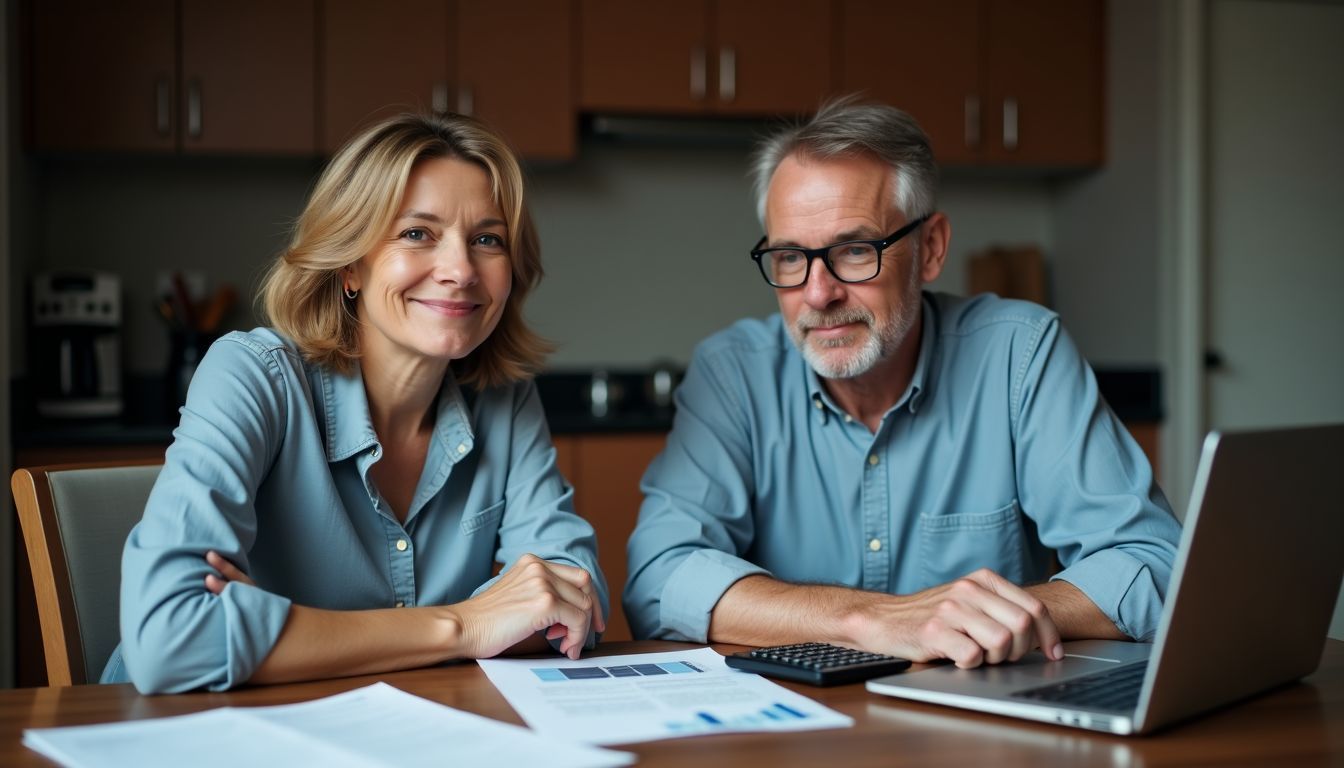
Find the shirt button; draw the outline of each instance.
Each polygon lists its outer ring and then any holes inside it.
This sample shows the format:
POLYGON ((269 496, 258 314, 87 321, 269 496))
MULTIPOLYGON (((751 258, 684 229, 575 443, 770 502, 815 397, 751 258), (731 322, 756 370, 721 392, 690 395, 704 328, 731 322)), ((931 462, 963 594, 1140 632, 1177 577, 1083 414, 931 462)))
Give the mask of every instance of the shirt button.
POLYGON ((853 418, 851 415, 847 414, 844 417, 844 421, 847 423, 851 423, 853 422, 853 418))
POLYGON ((399 539, 396 543, 396 550, 405 552, 408 547, 408 543, 403 539, 399 539))
POLYGON ((371 456, 374 458, 378 458, 380 454, 380 449, 376 445, 371 452, 371 456))
POLYGON ((880 551, 882 546, 881 541, 877 538, 872 538, 869 543, 869 548, 872 552, 876 552, 880 551))
POLYGON ((879 462, 879 457, 875 454, 873 454, 868 457, 868 463, 872 466, 876 466, 879 462))
POLYGON ((460 454, 464 454, 467 452, 467 448, 465 444, 459 444, 457 447, 457 452, 460 454))
POLYGON ((813 402, 815 407, 819 410, 823 409, 824 405, 820 398, 814 398, 813 402))
POLYGON ((404 601, 398 601, 394 604, 396 608, 400 608, 404 607, 404 601))

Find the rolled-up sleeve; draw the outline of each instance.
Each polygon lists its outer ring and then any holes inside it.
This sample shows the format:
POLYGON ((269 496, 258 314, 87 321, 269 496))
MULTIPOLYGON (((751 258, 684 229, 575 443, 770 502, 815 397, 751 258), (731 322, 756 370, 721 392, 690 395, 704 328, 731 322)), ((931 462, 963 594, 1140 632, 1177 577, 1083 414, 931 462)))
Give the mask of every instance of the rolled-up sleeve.
MULTIPOLYGON (((496 559, 509 568, 524 554, 532 554, 544 560, 570 565, 587 571, 597 592, 604 616, 609 615, 609 593, 605 578, 598 564, 595 532, 590 523, 575 513, 573 491, 558 470, 555 450, 535 384, 529 382, 514 387, 512 409, 501 414, 510 420, 509 477, 496 559)), ((586 646, 592 648, 597 643, 597 634, 591 631, 586 646)), ((477 595, 497 581, 497 576, 476 589, 477 595)))
POLYGON ((217 596, 207 591, 204 578, 215 571, 204 562, 206 551, 215 550, 248 572, 247 554, 258 530, 254 504, 257 487, 266 474, 283 437, 286 390, 273 358, 228 337, 212 346, 194 376, 180 422, 142 519, 130 534, 123 553, 120 610, 122 660, 132 682, 142 693, 175 692, 203 688, 220 691, 245 682, 273 647, 287 619, 291 602, 287 598, 236 581, 217 596))
POLYGON ((1057 551, 1063 570, 1052 577, 1078 587, 1124 633, 1137 640, 1151 640, 1156 632, 1180 536, 1180 528, 1143 452, 1099 395, 1094 375, 1055 318, 1043 324, 1014 384, 1018 478, 1023 511, 1036 522, 1042 544, 1057 551))
POLYGON ((665 449, 651 465, 640 483, 644 497, 637 526, 627 545, 629 575, 624 594, 624 606, 634 637, 706 642, 711 611, 728 588, 744 576, 769 573, 742 557, 755 535, 751 504, 752 465, 750 442, 741 399, 745 385, 715 371, 713 357, 700 348, 675 395, 676 417, 665 449))

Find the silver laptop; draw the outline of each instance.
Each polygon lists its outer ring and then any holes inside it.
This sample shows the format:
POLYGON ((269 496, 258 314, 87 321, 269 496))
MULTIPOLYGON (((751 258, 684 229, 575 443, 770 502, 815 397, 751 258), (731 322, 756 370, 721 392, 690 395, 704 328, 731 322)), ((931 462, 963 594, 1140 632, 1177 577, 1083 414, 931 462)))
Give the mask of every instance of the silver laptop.
POLYGON ((1206 438, 1161 621, 1153 644, 1091 640, 1064 643, 1066 658, 1052 662, 1036 651, 1014 663, 963 670, 949 665, 867 681, 867 690, 891 696, 1121 734, 1143 733, 1298 679, 1314 671, 1319 663, 1344 569, 1344 425, 1209 434, 1206 438))

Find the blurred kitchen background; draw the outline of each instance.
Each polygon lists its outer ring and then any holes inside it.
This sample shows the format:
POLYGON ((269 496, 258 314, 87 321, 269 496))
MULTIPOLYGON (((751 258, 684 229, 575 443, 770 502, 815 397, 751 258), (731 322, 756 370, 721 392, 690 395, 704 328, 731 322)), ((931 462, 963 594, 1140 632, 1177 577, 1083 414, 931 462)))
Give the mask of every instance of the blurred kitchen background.
MULTIPOLYGON (((234 0, 2 0, 0 76, 0 303, 0 470, 42 463, 161 456, 192 359, 214 334, 257 324, 252 297, 330 151, 364 121, 409 108, 472 112, 500 128, 523 153, 547 276, 526 310, 537 328, 560 345, 540 386, 580 511, 629 529, 638 503, 637 476, 660 445, 670 417, 666 397, 697 341, 741 317, 774 312, 775 300, 746 254, 761 234, 745 171, 751 141, 779 119, 805 114, 827 96, 857 91, 910 110, 929 130, 944 170, 938 204, 953 220, 952 254, 935 290, 995 289, 1049 303, 1101 376, 1105 395, 1151 456, 1175 508, 1183 514, 1201 438, 1206 429, 1344 420, 1344 155, 1337 137, 1344 122, 1344 3, 1264 0, 684 0, 234 0), (197 315, 194 333, 182 321, 183 297, 197 315)), ((42 684, 40 654, 21 540, 11 515, 0 516, 0 685, 42 684)), ((623 578, 623 541, 604 542, 603 565, 617 588, 623 578)))

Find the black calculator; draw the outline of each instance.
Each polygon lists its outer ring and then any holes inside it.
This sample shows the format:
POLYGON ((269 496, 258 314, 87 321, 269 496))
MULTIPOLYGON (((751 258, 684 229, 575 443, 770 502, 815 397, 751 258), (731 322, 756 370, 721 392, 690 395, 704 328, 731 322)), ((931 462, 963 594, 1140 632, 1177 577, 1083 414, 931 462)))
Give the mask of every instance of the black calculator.
POLYGON ((744 671, 820 686, 829 686, 857 682, 902 671, 911 665, 910 661, 895 657, 815 642, 761 648, 725 656, 727 666, 744 671))

